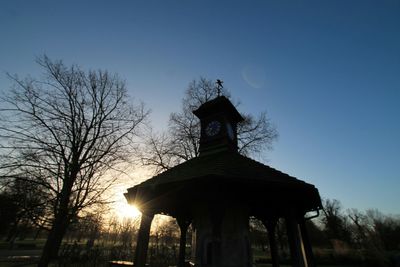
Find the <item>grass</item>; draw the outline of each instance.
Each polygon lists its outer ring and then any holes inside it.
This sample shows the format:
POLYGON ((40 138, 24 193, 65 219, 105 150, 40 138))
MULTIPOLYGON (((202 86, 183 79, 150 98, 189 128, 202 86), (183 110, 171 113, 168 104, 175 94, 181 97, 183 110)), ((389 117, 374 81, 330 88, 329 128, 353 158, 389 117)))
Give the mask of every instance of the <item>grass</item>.
MULTIPOLYGON (((35 240, 31 239, 27 239, 25 240, 16 240, 12 250, 10 248, 9 243, 4 241, 0 241, 0 267, 14 267, 12 266, 27 267, 35 266, 38 259, 37 257, 33 258, 27 258, 17 257, 12 259, 7 256, 14 255, 25 255, 38 256, 45 243, 45 239, 39 239, 35 240)), ((270 260, 269 256, 267 252, 255 249, 253 251, 253 258, 256 263, 255 264, 256 267, 271 267, 270 260)), ((318 262, 320 260, 317 259, 318 266, 329 267, 357 267, 357 265, 352 265, 350 264, 346 265, 332 264, 328 261, 318 262), (322 263, 326 263, 326 265, 322 263)), ((327 256, 329 251, 323 251, 324 253, 317 255, 323 259, 328 259, 327 256)), ((111 247, 115 247, 110 244, 103 244, 102 249, 111 249, 111 247)), ((87 264, 78 264, 82 267, 89 266, 93 266, 93 263, 89 263, 87 264)), ((85 241, 83 241, 78 244, 80 248, 85 246, 85 241)), ((282 267, 291 266, 287 264, 281 264, 282 267)), ((104 260, 104 266, 107 266, 107 260, 104 260)), ((53 267, 58 266, 55 262, 55 264, 49 265, 53 267)), ((100 265, 103 265, 102 261, 100 265)))

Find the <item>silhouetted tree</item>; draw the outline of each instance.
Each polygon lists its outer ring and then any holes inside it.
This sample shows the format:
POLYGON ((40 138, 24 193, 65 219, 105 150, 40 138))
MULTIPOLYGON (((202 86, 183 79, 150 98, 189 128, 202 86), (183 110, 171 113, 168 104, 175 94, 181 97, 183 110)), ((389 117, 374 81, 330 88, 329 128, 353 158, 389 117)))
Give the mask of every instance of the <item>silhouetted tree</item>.
POLYGON ((392 216, 386 216, 376 210, 368 210, 364 213, 354 209, 348 211, 348 216, 352 223, 354 244, 359 248, 362 253, 363 257, 368 264, 372 266, 390 266, 390 253, 398 254, 398 251, 400 247, 400 220, 392 216))
POLYGON ((0 194, 0 236, 6 235, 8 233, 13 230, 14 225, 17 225, 19 221, 18 218, 19 209, 17 204, 13 198, 12 196, 11 196, 7 193, 4 192, 0 194))
POLYGON ((343 241, 350 243, 351 241, 351 233, 348 225, 347 218, 342 212, 342 207, 340 202, 335 199, 331 200, 326 198, 323 202, 323 211, 322 222, 324 227, 324 231, 328 239, 335 239, 343 241))
POLYGON ((373 230, 376 236, 380 241, 382 245, 385 250, 400 250, 400 217, 388 216, 383 214, 377 210, 367 210, 366 213, 368 227, 373 230))
POLYGON ((8 225, 2 226, 0 231, 7 231, 7 236, 6 240, 12 245, 17 237, 24 237, 19 234, 25 232, 20 230, 32 229, 30 230, 36 229, 36 233, 39 233, 44 227, 45 223, 44 219, 46 210, 44 205, 46 202, 46 196, 41 191, 38 185, 29 183, 24 180, 17 180, 10 181, 2 193, 5 203, 0 202, 2 204, 0 208, 0 221, 8 221, 8 225), (2 210, 6 211, 2 215, 2 210))
POLYGON ((44 70, 44 77, 37 80, 31 78, 21 79, 16 76, 8 75, 14 82, 13 88, 2 98, 0 128, 2 161, 1 166, 1 175, 3 179, 14 179, 21 180, 36 186, 44 193, 47 226, 50 230, 40 261, 39 266, 47 266, 50 260, 56 257, 63 237, 69 225, 82 209, 104 202, 104 193, 116 179, 109 172, 129 159, 134 151, 133 140, 137 136, 139 127, 143 123, 147 113, 142 105, 132 105, 128 98, 125 83, 116 75, 112 75, 105 71, 93 71, 85 72, 75 65, 67 67, 60 61, 52 61, 44 55, 36 61, 44 70))
POLYGON ((251 242, 252 243, 254 247, 260 247, 262 251, 266 251, 267 247, 269 247, 268 244, 267 231, 265 227, 261 221, 255 218, 251 217, 249 221, 249 225, 251 242))
POLYGON ((286 221, 282 218, 280 218, 277 222, 275 232, 276 230, 277 245, 279 249, 280 257, 280 258, 284 259, 288 259, 289 255, 290 255, 289 248, 288 236, 287 234, 286 221))
MULTIPOLYGON (((180 112, 175 112, 170 115, 168 131, 161 134, 150 134, 146 144, 145 152, 142 157, 143 164, 156 167, 156 172, 160 172, 168 169, 180 163, 195 157, 199 156, 200 126, 200 121, 192 112, 202 104, 217 97, 218 93, 215 86, 214 82, 208 79, 201 77, 198 81, 194 80, 189 84, 182 101, 182 107, 180 112)), ((256 117, 250 114, 242 114, 245 120, 238 125, 238 140, 239 152, 245 155, 259 153, 272 146, 272 142, 278 137, 277 131, 264 112, 260 114, 256 117)), ((229 98, 230 96, 226 89, 222 89, 221 94, 229 98)))
POLYGON ((323 247, 327 245, 329 243, 322 229, 320 229, 313 220, 306 220, 306 225, 308 236, 312 245, 315 246, 319 247, 323 247))
POLYGON ((160 216, 156 216, 153 222, 151 232, 151 243, 152 245, 149 249, 149 261, 152 266, 166 266, 177 263, 178 256, 179 236, 180 232, 179 227, 176 221, 171 217, 160 216))
POLYGON ((364 246, 368 240, 369 230, 367 226, 366 225, 367 217, 361 212, 356 209, 352 209, 347 211, 347 215, 351 222, 350 229, 352 233, 352 238, 354 246, 359 249, 364 247, 364 246))

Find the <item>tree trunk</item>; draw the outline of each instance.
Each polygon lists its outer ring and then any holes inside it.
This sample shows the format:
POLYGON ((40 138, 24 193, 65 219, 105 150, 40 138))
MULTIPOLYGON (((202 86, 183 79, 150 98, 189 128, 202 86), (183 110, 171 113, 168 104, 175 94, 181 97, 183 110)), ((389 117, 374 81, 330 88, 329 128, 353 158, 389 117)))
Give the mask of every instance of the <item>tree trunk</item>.
POLYGON ((18 234, 19 223, 20 219, 17 219, 13 224, 11 228, 8 232, 7 236, 6 241, 10 243, 10 244, 13 243, 16 238, 18 234))
POLYGON ((40 227, 36 232, 33 238, 35 241, 36 241, 40 234, 42 230, 40 227))
POLYGON ((73 172, 64 183, 60 196, 60 200, 56 215, 51 229, 48 236, 44 247, 42 253, 41 258, 38 264, 38 267, 47 267, 50 261, 57 258, 59 249, 61 245, 62 240, 67 230, 70 220, 70 216, 69 201, 73 184, 76 178, 76 173, 78 172, 73 172))
POLYGON ((38 266, 39 267, 47 267, 51 260, 56 259, 58 255, 59 248, 60 248, 63 237, 67 229, 68 225, 68 220, 67 216, 58 216, 53 225, 53 226, 50 231, 48 236, 44 247, 42 253, 38 266))

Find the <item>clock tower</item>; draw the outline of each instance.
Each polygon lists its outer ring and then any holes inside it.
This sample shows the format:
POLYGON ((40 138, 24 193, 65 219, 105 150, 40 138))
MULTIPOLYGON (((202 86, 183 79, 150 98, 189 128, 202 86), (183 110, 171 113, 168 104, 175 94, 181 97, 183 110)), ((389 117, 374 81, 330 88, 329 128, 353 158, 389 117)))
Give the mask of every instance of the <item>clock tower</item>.
POLYGON ((203 104, 196 110, 192 112, 200 119, 201 126, 200 149, 199 147, 200 156, 217 152, 226 151, 237 152, 238 148, 237 131, 237 124, 243 120, 243 118, 227 97, 223 96, 219 96, 214 99, 203 104))

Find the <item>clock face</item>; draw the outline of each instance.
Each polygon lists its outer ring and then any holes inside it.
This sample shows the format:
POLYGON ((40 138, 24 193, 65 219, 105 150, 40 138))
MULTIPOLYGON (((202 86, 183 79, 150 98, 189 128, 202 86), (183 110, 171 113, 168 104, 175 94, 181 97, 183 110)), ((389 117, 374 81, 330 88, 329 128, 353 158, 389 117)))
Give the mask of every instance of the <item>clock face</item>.
POLYGON ((216 121, 211 121, 206 127, 205 132, 206 130, 206 135, 212 137, 210 136, 214 136, 218 134, 221 128, 221 126, 220 122, 216 121))

